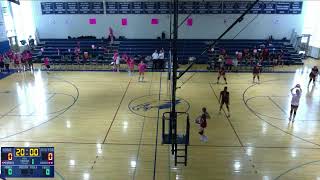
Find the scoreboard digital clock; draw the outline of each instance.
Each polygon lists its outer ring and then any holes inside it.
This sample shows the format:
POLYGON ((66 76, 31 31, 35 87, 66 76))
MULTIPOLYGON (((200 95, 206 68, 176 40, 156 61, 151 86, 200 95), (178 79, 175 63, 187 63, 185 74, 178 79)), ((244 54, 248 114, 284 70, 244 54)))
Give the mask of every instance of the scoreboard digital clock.
POLYGON ((54 147, 1 147, 1 173, 3 177, 10 178, 8 177, 17 178, 54 178, 54 147))

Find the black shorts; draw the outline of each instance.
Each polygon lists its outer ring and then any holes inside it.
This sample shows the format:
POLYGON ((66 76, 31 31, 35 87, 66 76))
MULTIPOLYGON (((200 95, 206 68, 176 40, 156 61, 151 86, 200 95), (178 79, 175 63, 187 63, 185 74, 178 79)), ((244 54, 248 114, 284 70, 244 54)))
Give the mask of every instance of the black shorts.
POLYGON ((229 101, 226 101, 222 100, 221 102, 222 106, 224 104, 229 105, 229 101))
POLYGON ((46 68, 50 69, 50 65, 46 65, 46 68))
POLYGON ((294 109, 298 109, 298 106, 296 105, 291 105, 291 108, 294 109))
POLYGON ((4 68, 4 62, 0 62, 0 68, 4 68))
POLYGON ((316 76, 312 73, 310 73, 309 76, 309 78, 315 80, 316 76))

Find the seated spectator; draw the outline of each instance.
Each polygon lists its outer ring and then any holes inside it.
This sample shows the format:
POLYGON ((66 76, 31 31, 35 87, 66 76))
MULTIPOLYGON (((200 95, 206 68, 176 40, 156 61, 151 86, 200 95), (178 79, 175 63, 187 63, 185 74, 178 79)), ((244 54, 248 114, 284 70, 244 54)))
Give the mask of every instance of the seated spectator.
POLYGON ((284 52, 283 49, 281 49, 277 56, 277 61, 278 65, 282 65, 283 67, 284 63, 284 59, 283 61, 284 52))
POLYGON ((243 56, 242 52, 238 52, 237 50, 236 55, 236 57, 239 63, 241 63, 243 58, 243 56))
POLYGON ((80 52, 81 52, 79 47, 75 47, 74 51, 75 59, 77 62, 78 63, 80 63, 80 52))
POLYGON ((268 48, 264 48, 262 52, 262 56, 264 61, 270 60, 269 59, 269 49, 268 48))
POLYGON ((253 55, 254 59, 258 59, 258 50, 255 46, 253 50, 253 55))
POLYGON ((226 56, 227 53, 225 49, 223 48, 220 49, 220 54, 224 56, 226 56))
POLYGON ((89 53, 88 52, 84 52, 83 57, 83 59, 84 63, 88 61, 89 59, 89 53))

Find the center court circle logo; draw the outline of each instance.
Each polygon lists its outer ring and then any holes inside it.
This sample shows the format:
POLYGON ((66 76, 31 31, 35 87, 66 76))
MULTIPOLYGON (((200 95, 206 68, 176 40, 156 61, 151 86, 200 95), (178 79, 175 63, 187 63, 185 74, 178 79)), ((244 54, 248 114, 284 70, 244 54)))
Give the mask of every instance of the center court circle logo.
MULTIPOLYGON (((156 118, 158 117, 158 110, 160 118, 162 115, 162 113, 170 111, 171 105, 171 100, 169 96, 165 95, 160 95, 160 102, 159 99, 159 95, 155 94, 153 95, 148 95, 140 97, 134 99, 129 103, 128 108, 131 109, 129 110, 135 114, 143 117, 156 118)), ((178 112, 186 112, 188 111, 190 107, 189 103, 185 100, 181 98, 177 97, 176 102, 176 108, 178 112)))

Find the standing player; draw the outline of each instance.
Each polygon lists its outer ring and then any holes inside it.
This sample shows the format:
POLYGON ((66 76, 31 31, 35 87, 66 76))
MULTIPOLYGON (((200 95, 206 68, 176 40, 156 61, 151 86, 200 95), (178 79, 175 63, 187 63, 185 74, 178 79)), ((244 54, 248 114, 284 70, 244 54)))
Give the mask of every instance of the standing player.
POLYGON ((308 87, 310 84, 312 80, 314 85, 315 83, 316 78, 319 73, 317 66, 314 66, 311 71, 309 75, 310 81, 309 79, 308 87))
POLYGON ((142 81, 143 83, 144 77, 144 73, 147 66, 146 67, 146 63, 145 65, 143 61, 141 61, 138 66, 139 74, 139 82, 142 81))
POLYGON ((255 79, 257 76, 258 82, 259 84, 260 82, 260 76, 261 70, 259 66, 258 65, 258 64, 254 66, 253 71, 253 83, 255 83, 255 79))
POLYGON ((15 69, 19 72, 21 71, 20 66, 21 59, 18 53, 15 53, 13 56, 14 65, 15 69))
POLYGON ((9 70, 10 64, 10 59, 5 53, 4 58, 4 62, 5 68, 8 74, 9 72, 10 74, 10 68, 9 70))
POLYGON ((4 59, 3 55, 0 55, 0 72, 4 71, 5 68, 4 59))
POLYGON ((128 63, 127 61, 129 70, 129 76, 133 76, 134 72, 134 59, 132 57, 128 57, 128 63))
POLYGON ((200 140, 207 143, 208 139, 206 135, 205 137, 204 130, 207 126, 207 119, 210 119, 210 116, 207 111, 205 107, 203 107, 202 110, 202 114, 196 119, 196 123, 199 124, 199 128, 200 140))
POLYGON ((217 84, 219 84, 219 80, 221 76, 224 78, 225 84, 227 84, 227 80, 225 74, 226 74, 225 71, 224 67, 222 67, 220 68, 218 74, 219 72, 217 80, 217 84))
POLYGON ((221 110, 223 106, 223 104, 225 104, 228 112, 227 117, 230 117, 229 102, 230 104, 229 98, 230 100, 229 93, 227 90, 227 87, 224 87, 224 90, 220 92, 219 103, 220 101, 220 107, 219 111, 221 114, 221 110))
POLYGON ((120 56, 117 51, 114 51, 113 60, 114 61, 113 64, 114 65, 113 68, 114 72, 116 70, 118 72, 120 72, 119 68, 120 70, 120 57, 118 56, 120 56))
POLYGON ((291 106, 289 121, 290 121, 294 122, 296 114, 296 112, 298 108, 300 99, 302 92, 302 90, 299 84, 298 83, 295 87, 290 90, 292 95, 291 106), (296 91, 294 95, 293 90, 296 89, 296 91), (292 117, 293 114, 293 119, 292 117))

